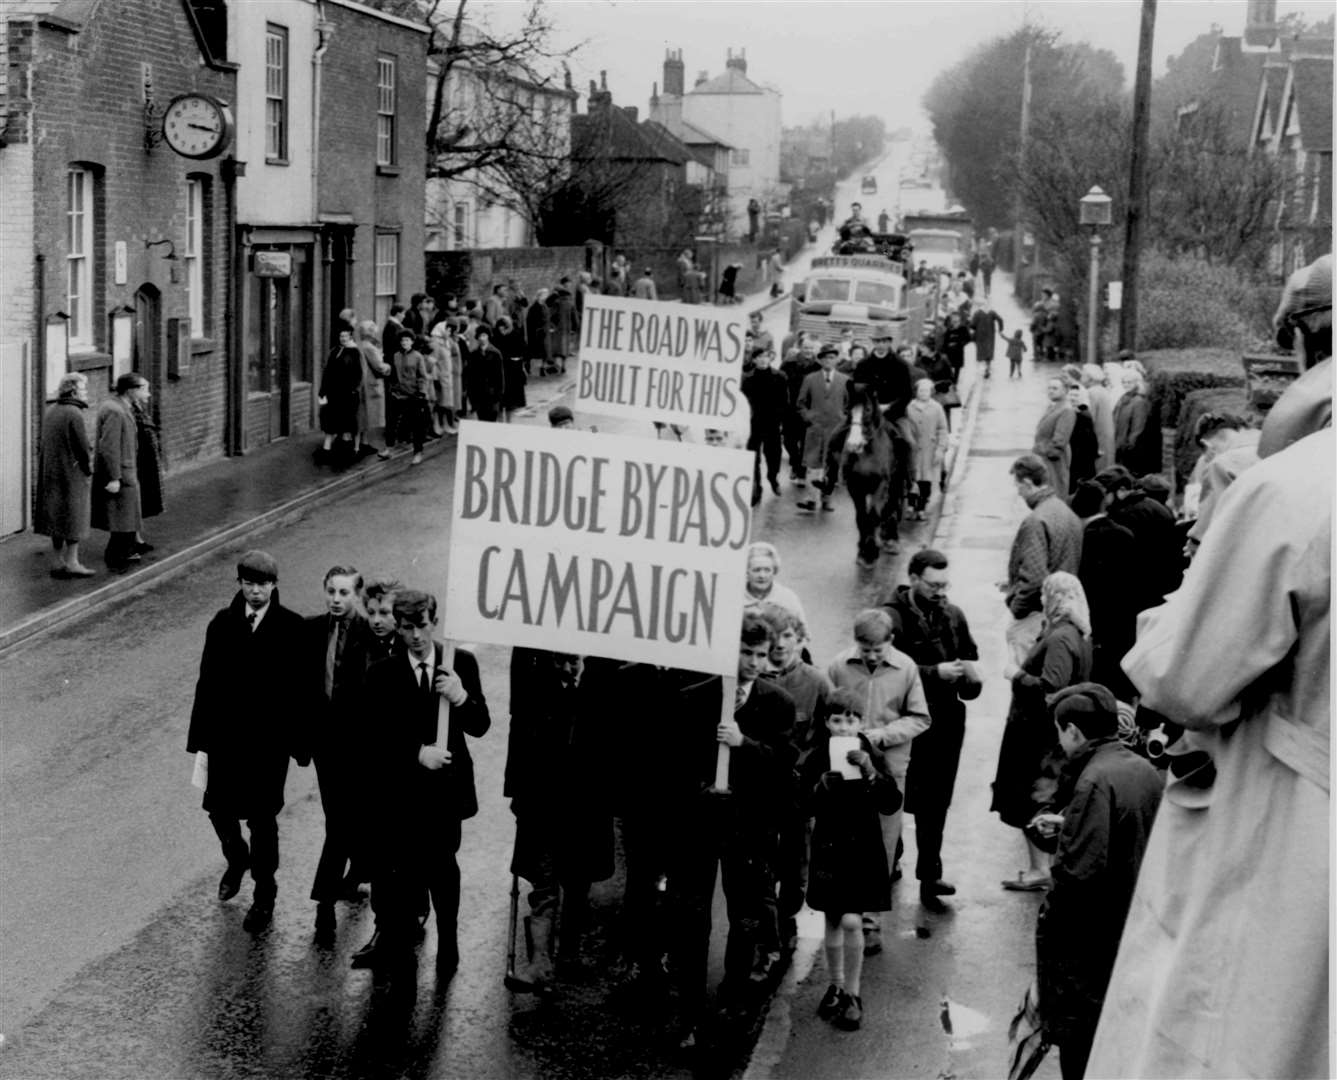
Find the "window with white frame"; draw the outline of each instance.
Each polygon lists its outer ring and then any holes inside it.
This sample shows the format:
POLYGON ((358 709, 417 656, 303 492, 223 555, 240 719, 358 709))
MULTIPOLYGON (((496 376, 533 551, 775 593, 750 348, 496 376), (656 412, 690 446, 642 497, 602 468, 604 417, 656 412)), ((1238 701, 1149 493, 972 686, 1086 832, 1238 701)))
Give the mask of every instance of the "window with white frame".
POLYGON ((452 247, 458 251, 470 247, 470 205, 465 202, 455 202, 454 207, 454 213, 452 247))
POLYGON ((205 335, 204 299, 204 285, 205 181, 200 178, 189 178, 186 187, 186 225, 183 261, 185 265, 189 317, 192 337, 201 337, 205 335))
POLYGON ((733 149, 731 155, 731 166, 740 167, 747 167, 750 163, 750 151, 747 149, 733 149))
POLYGON ((92 285, 94 242, 94 175, 90 170, 74 166, 67 173, 67 297, 70 346, 93 347, 95 340, 93 325, 93 289, 92 285))
POLYGON ((375 242, 375 282, 374 317, 378 325, 383 325, 389 316, 390 309, 394 302, 398 291, 399 234, 388 233, 376 233, 375 242))
POLYGON ((267 24, 266 31, 265 71, 266 121, 266 159, 271 160, 287 160, 288 153, 288 33, 286 28, 273 24, 267 24))
POLYGON ((377 165, 394 165, 396 160, 396 61, 394 57, 382 55, 377 57, 377 165))

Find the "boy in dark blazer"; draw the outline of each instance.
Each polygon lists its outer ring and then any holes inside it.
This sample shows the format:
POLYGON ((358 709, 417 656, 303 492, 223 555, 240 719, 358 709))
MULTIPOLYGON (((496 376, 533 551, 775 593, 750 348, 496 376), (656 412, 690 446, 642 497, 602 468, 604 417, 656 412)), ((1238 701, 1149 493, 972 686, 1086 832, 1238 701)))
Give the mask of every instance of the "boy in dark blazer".
POLYGON ((279 603, 276 561, 264 551, 253 550, 242 556, 237 568, 239 589, 230 606, 216 613, 207 630, 186 747, 189 753, 205 752, 209 759, 203 806, 219 838, 228 866, 217 887, 220 902, 235 897, 248 868, 255 884, 253 903, 242 925, 250 932, 259 932, 271 923, 277 888, 275 877, 279 862, 277 815, 284 805, 284 788, 290 755, 303 765, 310 761, 300 720, 301 696, 294 647, 301 637, 304 619, 279 603), (243 839, 240 822, 246 819, 251 843, 243 839))
POLYGON ((435 910, 438 934, 437 965, 441 973, 452 974, 458 964, 457 925, 461 876, 456 857, 461 842, 462 822, 478 813, 473 764, 464 736, 480 737, 488 731, 491 722, 475 656, 465 649, 448 649, 431 637, 437 623, 437 598, 413 589, 395 593, 393 611, 405 652, 378 661, 367 670, 363 715, 377 715, 380 721, 367 730, 365 744, 370 783, 373 861, 372 888, 377 898, 378 945, 358 966, 411 965, 418 932, 419 899, 425 889, 435 910), (451 705, 447 745, 437 745, 439 700, 443 698, 451 705))

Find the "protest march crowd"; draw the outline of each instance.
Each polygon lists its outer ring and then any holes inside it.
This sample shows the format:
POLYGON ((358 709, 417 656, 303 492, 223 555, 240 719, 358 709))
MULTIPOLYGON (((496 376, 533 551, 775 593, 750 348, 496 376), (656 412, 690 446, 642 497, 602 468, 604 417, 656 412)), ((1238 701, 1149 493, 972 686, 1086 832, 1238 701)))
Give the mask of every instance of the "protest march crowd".
MULTIPOLYGON (((783 581, 781 552, 763 540, 749 544, 736 669, 726 675, 529 647, 512 649, 504 790, 476 792, 469 741, 488 736, 499 672, 482 671, 471 650, 439 639, 444 610, 430 593, 336 562, 323 579, 327 611, 304 618, 280 603, 276 561, 254 550, 237 563, 238 593, 208 626, 188 742, 226 863, 217 896, 233 899, 249 870, 255 887, 245 927, 255 933, 270 923, 277 893, 278 817, 289 760, 316 766, 326 835, 311 893, 318 946, 337 936, 336 904, 370 898, 376 930, 351 961, 397 978, 414 972, 425 925, 435 912, 437 972, 447 980, 459 964, 460 842, 480 799, 508 798, 517 823, 511 871, 528 885, 521 968, 507 971, 513 990, 558 994, 563 962, 578 962, 592 884, 612 877, 621 850, 621 948, 626 980, 665 997, 665 1026, 684 1047, 711 1041, 771 990, 794 950, 801 907, 823 913, 826 989, 818 1013, 848 1031, 882 1009, 863 1002, 863 958, 876 953, 904 857, 902 814, 914 814, 914 872, 921 906, 942 912, 957 889, 945 876, 943 838, 971 702, 987 677, 965 611, 949 601, 951 563, 937 548, 917 549, 882 604, 851 614, 845 643, 811 641, 804 603, 783 581), (715 874, 721 873, 729 923, 724 982, 712 1004, 706 986, 715 874)), ((1146 444, 1145 374, 1136 362, 1053 370, 1033 450, 1012 462, 1009 474, 1027 507, 999 587, 1012 618, 1006 635, 1011 703, 1000 745, 991 809, 1023 835, 1027 862, 1002 888, 1045 894, 1036 922, 1037 974, 1012 1025, 1012 1076, 1027 1076, 1050 1045, 1058 1047, 1063 1076, 1327 1076, 1328 590, 1334 451, 1331 424, 1331 257, 1326 290, 1308 279, 1289 285, 1276 321, 1308 364, 1257 432, 1242 417, 1208 414, 1199 423, 1201 497, 1193 523, 1177 520, 1146 444)), ((974 320, 967 292, 948 328, 899 358, 886 338, 829 346, 796 336, 777 373, 771 336, 754 319, 743 389, 752 406, 753 506, 760 498, 760 466, 777 493, 782 449, 796 488, 812 483, 829 508, 855 405, 884 412, 912 455, 907 507, 921 513, 941 472, 947 434, 941 397, 961 368, 941 340, 974 320)), ((396 383, 425 384, 422 335, 451 359, 463 338, 500 371, 521 370, 529 349, 498 346, 523 318, 498 316, 492 343, 481 312, 433 321, 420 301, 394 331, 396 383)), ((464 381, 479 419, 498 419, 509 401, 489 381, 464 381)), ((417 446, 434 418, 453 426, 461 400, 447 395, 409 424, 417 446)), ((572 428, 571 409, 555 407, 551 427, 572 428)))

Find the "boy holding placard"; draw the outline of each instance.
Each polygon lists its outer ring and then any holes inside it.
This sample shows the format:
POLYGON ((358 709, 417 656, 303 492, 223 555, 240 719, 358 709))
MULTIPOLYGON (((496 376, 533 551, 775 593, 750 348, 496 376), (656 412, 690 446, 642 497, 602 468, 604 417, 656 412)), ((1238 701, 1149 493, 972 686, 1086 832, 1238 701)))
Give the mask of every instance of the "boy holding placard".
POLYGON ((460 874, 456 856, 461 842, 462 822, 478 813, 472 761, 464 736, 480 737, 490 729, 490 716, 481 685, 477 661, 471 652, 432 640, 437 623, 437 598, 425 592, 406 590, 394 594, 393 611, 405 652, 377 661, 367 672, 364 713, 378 713, 382 722, 367 729, 367 761, 371 776, 373 875, 373 894, 378 897, 379 944, 355 966, 411 965, 418 927, 418 902, 425 889, 436 912, 438 936, 437 971, 451 975, 459 963, 456 930, 460 893, 460 874), (441 699, 450 704, 443 732, 441 699))
POLYGON ((684 727, 677 737, 666 741, 663 765, 675 777, 665 814, 680 823, 668 879, 681 913, 679 955, 682 999, 689 1027, 684 1044, 695 1044, 694 1030, 704 1005, 712 905, 717 867, 721 870, 730 926, 725 958, 726 982, 764 981, 774 962, 770 949, 777 935, 774 920, 773 836, 777 811, 792 784, 794 700, 782 690, 758 677, 767 666, 776 633, 772 625, 758 613, 744 612, 740 636, 738 671, 731 716, 722 709, 725 680, 717 676, 691 682, 682 689, 680 722, 684 727), (715 788, 719 745, 728 746, 727 791, 715 788))
POLYGON ((865 941, 861 913, 866 910, 884 910, 890 906, 890 878, 879 816, 897 811, 902 801, 900 789, 862 730, 865 703, 859 694, 845 688, 833 692, 825 722, 826 738, 819 738, 800 766, 801 788, 814 821, 807 900, 810 907, 826 915, 825 951, 830 984, 818 1007, 818 1015, 849 1031, 859 1028, 862 1016, 861 975, 865 941))

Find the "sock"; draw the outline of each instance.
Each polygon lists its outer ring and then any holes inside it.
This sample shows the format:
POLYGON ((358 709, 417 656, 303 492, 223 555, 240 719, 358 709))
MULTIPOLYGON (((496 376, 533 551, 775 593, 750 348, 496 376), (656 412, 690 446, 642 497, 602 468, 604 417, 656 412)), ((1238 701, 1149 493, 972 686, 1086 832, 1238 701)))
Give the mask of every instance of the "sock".
POLYGON ((826 959, 830 983, 838 987, 843 987, 845 983, 845 961, 846 951, 841 944, 833 945, 828 942, 825 946, 826 959))
POLYGON ((860 928, 852 931, 845 931, 843 944, 845 988, 850 995, 857 996, 861 995, 861 978, 863 962, 864 931, 860 928))

